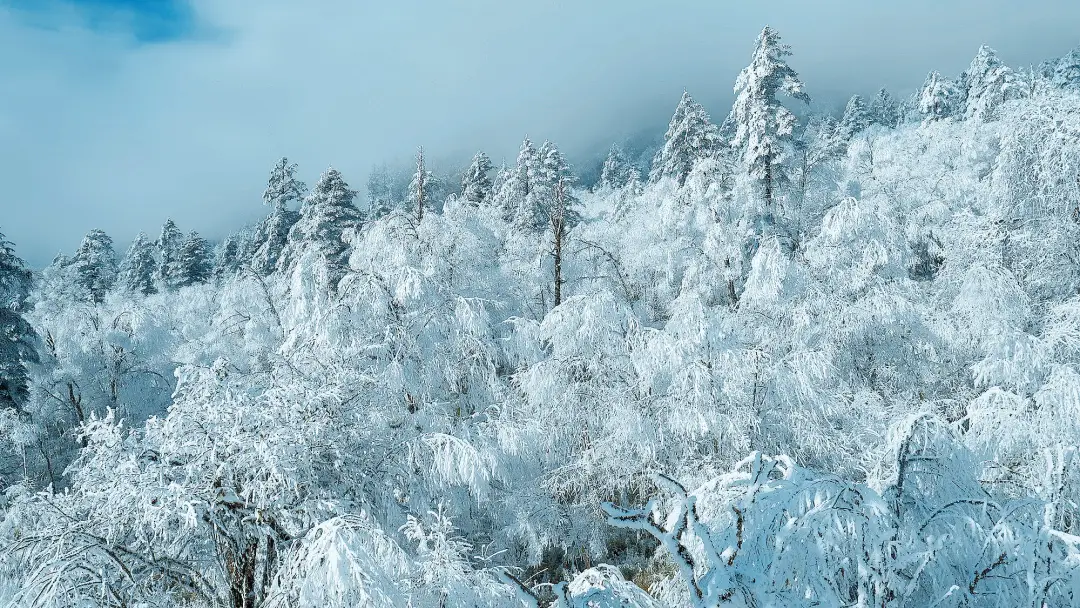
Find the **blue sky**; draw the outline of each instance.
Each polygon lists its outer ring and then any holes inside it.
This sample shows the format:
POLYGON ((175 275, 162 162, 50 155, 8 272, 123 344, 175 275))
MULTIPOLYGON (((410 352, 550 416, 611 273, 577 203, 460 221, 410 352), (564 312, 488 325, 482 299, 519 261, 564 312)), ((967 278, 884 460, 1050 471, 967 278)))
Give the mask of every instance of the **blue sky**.
POLYGON ((795 51, 791 62, 817 101, 836 105, 852 93, 872 94, 879 86, 910 92, 935 68, 953 77, 965 68, 982 42, 992 45, 1011 65, 1030 65, 1080 45, 1080 3, 1073 0, 913 0, 892 3, 861 0, 775 0, 769 3, 702 0, 437 0, 166 0, 0 0, 0 211, 0 228, 29 262, 40 267, 61 250, 71 252, 88 229, 102 228, 123 248, 139 230, 155 235, 166 217, 215 239, 263 214, 260 197, 269 168, 277 157, 287 154, 310 184, 331 163, 360 191, 370 168, 380 161, 406 158, 421 144, 436 159, 463 158, 482 148, 496 160, 511 160, 523 136, 552 140, 578 158, 625 134, 649 127, 662 129, 685 87, 718 118, 728 111, 734 77, 749 58, 756 35, 766 23, 776 28, 795 51))
POLYGON ((149 44, 166 42, 192 36, 197 33, 192 6, 185 0, 0 0, 0 4, 6 4, 20 12, 19 16, 26 24, 44 28, 54 28, 71 22, 72 13, 76 13, 80 23, 89 29, 105 33, 128 35, 138 44, 149 44))

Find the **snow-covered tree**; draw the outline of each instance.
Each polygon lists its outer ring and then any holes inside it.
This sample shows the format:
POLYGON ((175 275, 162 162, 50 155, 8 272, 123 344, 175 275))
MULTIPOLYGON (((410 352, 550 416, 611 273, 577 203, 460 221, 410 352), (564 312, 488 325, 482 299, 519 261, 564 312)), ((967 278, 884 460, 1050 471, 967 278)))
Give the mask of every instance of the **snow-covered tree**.
POLYGON ((157 265, 154 255, 154 246, 144 233, 140 231, 133 241, 120 267, 120 280, 124 288, 133 293, 138 293, 144 295, 150 295, 157 292, 155 281, 155 273, 157 265))
POLYGON ((955 83, 946 78, 936 71, 932 71, 927 77, 918 95, 918 109, 925 121, 939 120, 953 116, 957 112, 960 101, 960 94, 955 83))
POLYGON ((349 233, 360 228, 364 217, 353 203, 357 192, 349 188, 339 171, 331 167, 324 172, 300 208, 300 217, 290 230, 286 247, 278 263, 279 269, 288 269, 296 264, 305 252, 311 251, 322 257, 329 266, 336 281, 342 275, 347 257, 348 244, 346 240, 349 233))
POLYGON ((290 205, 294 203, 301 203, 308 189, 304 183, 296 178, 297 165, 289 162, 287 158, 282 157, 271 170, 267 186, 263 194, 263 203, 272 209, 281 204, 290 205))
POLYGON ((732 116, 737 129, 733 145, 741 151, 743 170, 760 188, 766 210, 766 224, 771 221, 772 208, 777 189, 786 183, 787 177, 783 167, 796 122, 796 116, 783 105, 779 95, 783 93, 797 100, 810 103, 797 74, 787 63, 787 57, 791 56, 790 46, 781 43, 780 35, 770 27, 765 27, 759 35, 751 63, 741 71, 734 88, 736 98, 732 111, 732 116))
POLYGON ((514 225, 519 228, 537 233, 544 232, 550 225, 558 197, 557 193, 562 183, 566 220, 569 226, 577 222, 579 217, 576 208, 576 201, 569 192, 570 185, 576 181, 570 166, 555 144, 551 142, 544 142, 537 152, 537 162, 529 172, 529 190, 520 202, 513 219, 514 225))
POLYGON ((1080 45, 1065 55, 1055 60, 1046 62, 1041 66, 1040 73, 1055 86, 1066 89, 1080 90, 1080 45))
POLYGON ((430 209, 433 203, 434 194, 437 187, 437 181, 432 171, 427 168, 422 147, 417 150, 415 170, 409 185, 407 201, 417 221, 422 221, 426 209, 430 209))
POLYGON ((522 143, 514 166, 508 169, 507 174, 496 181, 501 182, 498 188, 494 190, 495 194, 493 201, 495 207, 502 211, 503 217, 506 221, 513 221, 517 215, 534 188, 534 184, 542 159, 530 139, 526 137, 522 143))
POLYGON ((1006 101, 1017 98, 1024 93, 1024 88, 1017 75, 999 59, 994 49, 984 45, 979 50, 965 74, 960 84, 965 116, 981 120, 989 120, 993 119, 998 107, 1006 101))
POLYGON ((476 153, 462 177, 461 182, 461 193, 464 199, 475 205, 479 205, 488 201, 492 195, 493 186, 489 174, 494 168, 489 157, 482 151, 476 153))
POLYGON ((650 181, 655 182, 665 177, 675 179, 681 187, 697 161, 717 155, 721 147, 719 132, 704 108, 693 99, 685 90, 670 121, 664 137, 663 147, 658 150, 653 160, 650 172, 650 181))
POLYGON ((31 274, 22 260, 15 254, 13 244, 0 233, 0 428, 4 428, 4 410, 21 408, 28 394, 28 379, 26 366, 37 359, 33 344, 35 332, 21 314, 31 285, 31 274))
POLYGON ((87 233, 72 259, 78 282, 92 302, 99 303, 103 302, 106 295, 116 282, 118 271, 118 265, 112 239, 101 230, 95 229, 87 233))
POLYGON ((875 96, 870 105, 869 111, 872 122, 888 128, 896 128, 899 122, 900 117, 899 110, 899 104, 892 95, 886 88, 881 88, 875 96))
POLYGON ((240 271, 245 266, 243 256, 248 248, 244 246, 248 236, 242 234, 231 234, 216 246, 214 253, 213 275, 218 278, 230 277, 240 271))
POLYGON ((181 269, 179 260, 180 252, 185 237, 171 219, 167 219, 163 226, 157 242, 158 253, 156 258, 158 263, 156 277, 159 284, 164 289, 170 289, 179 285, 181 269))
POLYGON ((272 168, 266 189, 263 195, 263 201, 271 210, 270 214, 260 223, 253 236, 253 257, 250 261, 252 270, 264 276, 274 271, 286 245, 289 231, 299 218, 299 214, 290 205, 301 202, 306 192, 306 185, 295 177, 296 164, 290 164, 286 158, 282 158, 272 168))
POLYGON ((623 188, 640 177, 634 174, 639 172, 627 158, 621 147, 617 144, 613 144, 602 166, 598 184, 598 188, 616 189, 623 188))
POLYGON ((853 95, 849 100, 839 124, 840 135, 845 141, 849 141, 855 136, 870 126, 872 119, 869 110, 860 95, 853 95))
POLYGON ((179 261, 180 275, 176 286, 183 287, 205 283, 212 277, 212 268, 210 256, 210 249, 207 241, 194 231, 187 235, 181 247, 179 255, 179 261))

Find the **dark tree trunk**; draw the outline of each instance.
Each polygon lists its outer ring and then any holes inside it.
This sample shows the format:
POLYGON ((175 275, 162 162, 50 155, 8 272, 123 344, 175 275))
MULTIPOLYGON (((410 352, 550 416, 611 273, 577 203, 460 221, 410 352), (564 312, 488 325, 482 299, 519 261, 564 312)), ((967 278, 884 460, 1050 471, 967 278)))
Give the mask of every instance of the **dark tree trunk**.
POLYGON ((565 188, 564 183, 560 178, 556 191, 556 204, 551 217, 554 241, 554 307, 562 303, 562 253, 565 225, 565 188))

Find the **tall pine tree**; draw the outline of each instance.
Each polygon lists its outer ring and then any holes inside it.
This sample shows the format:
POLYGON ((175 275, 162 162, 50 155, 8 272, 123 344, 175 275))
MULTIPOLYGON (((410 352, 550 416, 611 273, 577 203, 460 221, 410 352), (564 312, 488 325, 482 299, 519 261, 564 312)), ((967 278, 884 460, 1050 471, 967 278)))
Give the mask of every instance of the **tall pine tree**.
POLYGON ((490 159, 484 152, 480 151, 473 158, 468 168, 462 176, 461 189, 463 198, 474 205, 478 205, 487 201, 492 196, 492 182, 489 174, 494 168, 490 159))
POLYGON ((927 77, 919 93, 917 103, 920 114, 924 116, 924 122, 930 122, 947 118, 953 116, 956 112, 960 103, 960 96, 955 83, 943 76, 938 71, 932 71, 927 77))
POLYGON ((540 162, 540 154, 527 136, 523 141, 516 159, 515 165, 500 172, 496 179, 493 201, 494 206, 501 210, 504 221, 513 222, 533 189, 535 180, 539 170, 540 162))
POLYGON ((181 247, 179 257, 179 277, 178 286, 183 287, 205 283, 210 279, 212 270, 210 260, 208 243, 197 232, 193 231, 185 239, 181 247))
POLYGON ((15 254, 13 244, 0 232, 0 409, 11 408, 21 412, 28 394, 28 379, 27 364, 37 360, 34 344, 35 335, 31 326, 23 317, 21 313, 30 289, 32 277, 24 262, 15 254))
POLYGON ((270 214, 261 222, 256 230, 253 245, 255 249, 251 262, 251 269, 264 276, 274 271, 286 245, 289 231, 299 218, 299 213, 293 210, 289 205, 302 201, 306 191, 306 185, 295 177, 297 166, 283 157, 272 168, 266 189, 263 195, 263 201, 271 210, 270 214))
POLYGON ((732 112, 737 132, 733 144, 740 149, 745 173, 760 186, 766 210, 763 217, 765 224, 772 224, 772 208, 777 188, 788 181, 782 165, 789 147, 797 118, 780 100, 779 93, 785 93, 792 98, 806 103, 810 101, 796 72, 787 64, 786 58, 792 55, 789 47, 781 43, 780 36, 769 27, 765 27, 759 36, 751 62, 739 75, 734 88, 736 98, 732 112))
POLYGON ((899 105, 887 89, 881 87, 871 104, 870 109, 871 120, 875 123, 889 128, 893 128, 897 127, 900 119, 899 110, 899 105))
POLYGON ((718 152, 721 141, 718 128, 712 123, 706 110, 692 98, 685 90, 671 119, 664 137, 664 144, 655 155, 649 177, 652 183, 666 177, 676 179, 679 185, 683 184, 698 160, 712 156, 718 152))
POLYGON ((840 136, 842 140, 846 142, 851 140, 856 135, 870 126, 872 121, 869 110, 860 95, 853 95, 849 100, 845 108, 845 111, 839 124, 840 136))
POLYGON ((118 266, 112 240, 103 230, 95 229, 87 233, 75 254, 73 261, 78 283, 91 302, 98 303, 103 302, 108 291, 112 289, 116 281, 118 273, 118 266))
POLYGON ((153 245, 144 233, 140 232, 133 241, 120 268, 120 282, 123 288, 133 293, 139 293, 145 295, 149 295, 157 292, 154 279, 156 264, 154 257, 153 245))
POLYGON ((167 219, 163 226, 157 243, 158 249, 158 255, 157 280, 162 289, 170 289, 178 286, 181 280, 180 251, 184 240, 184 236, 171 219, 167 219))
POLYGON ((622 188, 632 181, 633 174, 636 170, 626 157, 621 147, 613 143, 602 167, 598 188, 612 190, 622 188))
POLYGON ((436 179, 432 171, 427 168, 423 147, 419 147, 417 152, 415 170, 409 185, 407 201, 412 209, 410 209, 417 221, 422 221, 424 213, 431 209, 437 187, 436 179))
POLYGON ((984 121, 993 119, 998 108, 1006 101, 1022 97, 1024 89, 1020 80, 1013 70, 1002 62, 993 48, 983 45, 980 49, 962 78, 960 95, 963 99, 963 104, 965 117, 984 121))
POLYGON ((301 207, 299 219, 290 231, 286 248, 278 263, 279 268, 285 269, 295 263, 305 251, 314 249, 325 259, 331 271, 331 280, 335 283, 343 276, 347 261, 348 246, 345 240, 345 234, 360 227, 364 218, 353 202, 358 193, 349 187, 338 170, 330 167, 319 179, 301 207))

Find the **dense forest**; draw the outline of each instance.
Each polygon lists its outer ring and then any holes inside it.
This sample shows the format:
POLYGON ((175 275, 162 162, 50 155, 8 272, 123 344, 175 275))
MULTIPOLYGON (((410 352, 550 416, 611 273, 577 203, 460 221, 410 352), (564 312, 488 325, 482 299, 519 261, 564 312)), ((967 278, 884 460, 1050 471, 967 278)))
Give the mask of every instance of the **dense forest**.
POLYGON ((74 251, 34 273, 0 240, 0 606, 231 607, 681 606, 1080 607, 1080 50, 1032 69, 1010 69, 985 45, 957 78, 933 72, 911 97, 852 96, 841 117, 815 113, 779 34, 765 27, 734 84, 735 104, 717 121, 685 91, 649 166, 637 151, 612 148, 595 183, 582 183, 555 143, 523 141, 515 163, 498 168, 481 152, 454 178, 430 170, 421 149, 410 177, 375 170, 364 198, 331 167, 309 189, 284 157, 269 170, 265 219, 215 244, 166 220, 157 238, 140 234, 121 258, 107 233, 92 229, 74 251))

